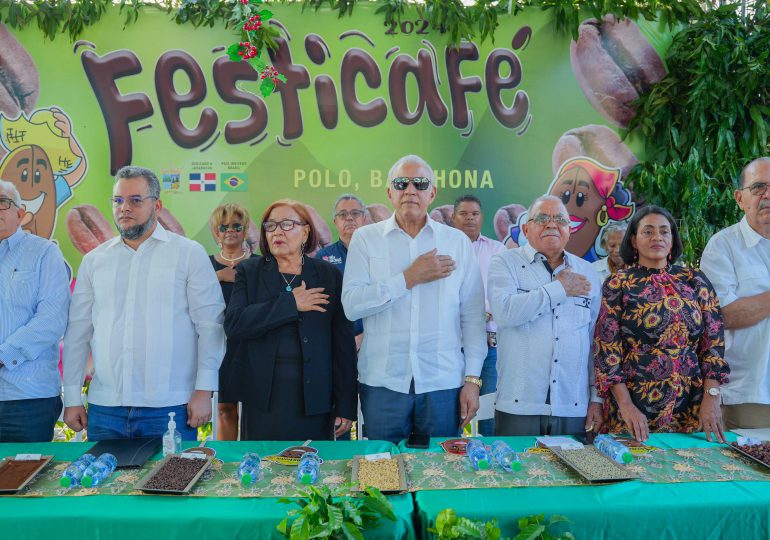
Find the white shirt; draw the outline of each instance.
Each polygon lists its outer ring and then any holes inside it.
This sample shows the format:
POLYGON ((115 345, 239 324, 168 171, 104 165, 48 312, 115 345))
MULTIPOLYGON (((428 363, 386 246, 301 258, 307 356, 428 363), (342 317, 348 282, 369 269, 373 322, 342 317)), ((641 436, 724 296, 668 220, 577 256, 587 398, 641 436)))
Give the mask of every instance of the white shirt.
POLYGON ((151 236, 134 251, 118 237, 106 242, 87 254, 82 260, 70 308, 69 324, 64 339, 64 406, 81 405, 81 389, 89 353, 93 355, 94 377, 89 388, 89 401, 98 405, 164 407, 187 403, 194 390, 218 390, 218 370, 225 353, 225 338, 222 324, 225 305, 219 284, 209 258, 200 244, 165 230, 158 223, 151 236))
POLYGON ((488 293, 493 315, 498 327, 498 373, 496 409, 509 414, 528 415, 550 415, 564 417, 581 417, 586 415, 589 401, 601 402, 594 385, 594 372, 592 347, 594 326, 600 309, 601 287, 598 277, 591 264, 575 255, 565 252, 563 264, 550 273, 543 264, 544 256, 536 251, 529 243, 524 246, 503 252, 492 257, 488 281, 488 293), (566 267, 587 277, 591 283, 591 291, 587 297, 569 297, 555 276, 566 267))
MULTIPOLYGON (((740 298, 756 295, 770 290, 770 241, 753 230, 744 217, 741 221, 715 234, 708 243, 702 255, 701 268, 714 287, 723 308, 740 298)), ((766 318, 753 326, 741 329, 725 331, 725 359, 730 367, 729 382, 721 388, 722 402, 727 405, 746 403, 770 404, 770 318, 766 318)))
POLYGON ((592 263, 593 267, 597 274, 602 285, 606 279, 611 273, 608 262, 610 257, 606 257, 595 261, 592 263))
POLYGON ((469 239, 463 232, 439 223, 427 217, 427 222, 414 239, 398 226, 394 214, 389 219, 357 229, 350 243, 343 281, 342 302, 349 320, 363 319, 364 337, 359 356, 359 379, 362 384, 380 387, 407 394, 413 378, 416 394, 462 387, 466 375, 479 376, 487 352, 483 287, 478 264, 469 239), (438 255, 450 255, 456 263, 456 269, 447 277, 407 289, 403 273, 419 256, 436 248, 438 255))
MULTIPOLYGON (((504 244, 496 240, 491 239, 480 234, 477 239, 471 243, 478 261, 484 289, 485 303, 485 308, 487 313, 491 313, 490 307, 487 299, 487 282, 489 266, 492 256, 506 249, 504 244)), ((496 332, 497 327, 492 317, 487 321, 486 328, 487 332, 496 332)))

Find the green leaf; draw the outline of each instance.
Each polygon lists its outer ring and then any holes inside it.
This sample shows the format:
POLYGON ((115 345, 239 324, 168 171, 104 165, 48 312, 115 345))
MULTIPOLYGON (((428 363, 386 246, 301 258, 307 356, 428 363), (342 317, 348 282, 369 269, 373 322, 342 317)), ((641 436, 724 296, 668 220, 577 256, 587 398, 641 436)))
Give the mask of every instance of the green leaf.
POLYGON ((274 92, 275 85, 271 78, 267 78, 261 81, 260 88, 260 92, 263 97, 268 97, 274 92))
POLYGON ((247 59, 248 63, 260 74, 267 67, 266 63, 257 56, 247 59))
POLYGON ((342 527, 342 531, 344 536, 347 540, 364 540, 364 537, 360 530, 353 524, 349 522, 344 522, 342 527))
POLYGON ((532 523, 520 530, 520 532, 516 535, 515 540, 537 540, 540 535, 547 529, 544 525, 539 525, 536 523, 532 523))
POLYGON ((304 515, 299 515, 293 522, 291 526, 290 533, 290 540, 305 540, 308 536, 308 532, 309 528, 308 524, 304 515))
POLYGON ((266 24, 268 20, 272 19, 274 15, 271 11, 265 9, 258 12, 259 15, 263 24, 266 24))

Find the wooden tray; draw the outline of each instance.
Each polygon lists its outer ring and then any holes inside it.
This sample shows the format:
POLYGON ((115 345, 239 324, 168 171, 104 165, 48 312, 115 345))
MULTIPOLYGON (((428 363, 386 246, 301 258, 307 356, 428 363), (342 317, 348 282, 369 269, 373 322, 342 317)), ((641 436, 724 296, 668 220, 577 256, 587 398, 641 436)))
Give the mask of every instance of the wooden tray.
POLYGON ((182 490, 170 490, 154 488, 144 488, 145 484, 173 457, 180 457, 177 455, 169 455, 164 458, 146 475, 135 485, 135 489, 149 493, 179 495, 183 495, 188 493, 206 470, 208 469, 214 459, 214 456, 208 456, 204 459, 199 459, 206 462, 198 472, 182 490))
POLYGON ((728 443, 729 448, 730 448, 741 454, 756 463, 760 464, 766 468, 770 469, 770 464, 767 463, 753 456, 741 449, 728 443))
POLYGON ((583 478, 589 482, 594 483, 606 483, 626 481, 639 478, 638 476, 630 471, 625 467, 617 463, 608 457, 591 445, 587 445, 581 450, 564 450, 560 447, 548 447, 556 455, 566 464, 575 471, 583 478), (609 470, 615 471, 616 474, 602 476, 598 476, 583 468, 582 464, 575 461, 573 457, 569 452, 584 451, 593 453, 600 457, 609 470))
MULTIPOLYGON (((403 455, 399 454, 395 455, 392 455, 390 459, 396 460, 398 469, 399 481, 399 489, 395 490, 381 490, 382 493, 387 494, 395 494, 407 492, 408 487, 406 477, 403 455)), ((364 492, 365 490, 360 487, 360 483, 358 479, 359 469, 359 460, 366 457, 362 455, 357 455, 352 457, 352 471, 351 478, 354 485, 351 489, 351 491, 358 492, 364 492)))
MULTIPOLYGON (((0 490, 0 494, 5 494, 16 493, 28 485, 41 470, 47 466, 49 462, 53 459, 54 455, 41 455, 41 460, 44 460, 36 469, 32 471, 25 481, 21 485, 16 488, 10 489, 5 488, 0 490)), ((6 457, 0 461, 0 469, 8 462, 15 461, 15 457, 6 457)))

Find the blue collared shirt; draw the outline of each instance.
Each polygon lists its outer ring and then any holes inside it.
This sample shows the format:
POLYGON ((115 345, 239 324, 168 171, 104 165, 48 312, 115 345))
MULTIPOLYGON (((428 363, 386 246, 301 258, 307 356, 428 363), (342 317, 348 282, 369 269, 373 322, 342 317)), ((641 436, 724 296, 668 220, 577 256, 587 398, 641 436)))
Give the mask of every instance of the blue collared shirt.
MULTIPOLYGON (((342 240, 338 240, 338 241, 321 249, 316 253, 315 257, 326 261, 337 266, 344 275, 345 270, 345 266, 347 258, 348 250, 342 240)), ((363 333, 363 323, 361 319, 354 321, 354 328, 356 336, 363 333)))
POLYGON ((23 231, 20 227, 14 234, 0 242, 0 361, 5 366, 0 369, 0 401, 55 397, 61 393, 61 378, 58 370, 59 352, 59 342, 66 328, 70 298, 67 271, 63 257, 57 245, 50 241, 23 231))

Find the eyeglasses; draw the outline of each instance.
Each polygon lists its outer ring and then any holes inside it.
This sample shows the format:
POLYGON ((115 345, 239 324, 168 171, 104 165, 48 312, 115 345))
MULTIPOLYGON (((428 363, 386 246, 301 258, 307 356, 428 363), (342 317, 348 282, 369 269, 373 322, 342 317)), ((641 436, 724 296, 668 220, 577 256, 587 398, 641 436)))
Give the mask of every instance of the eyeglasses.
POLYGON ((267 221, 262 224, 263 227, 266 232, 274 232, 279 226, 284 231, 289 231, 293 229, 298 225, 301 226, 306 224, 304 223, 290 219, 286 219, 279 222, 271 221, 267 221))
POLYGON ((541 213, 531 218, 531 221, 539 225, 546 225, 547 223, 552 222, 559 226, 565 226, 571 224, 571 220, 561 215, 550 215, 541 213))
POLYGON ((0 198, 0 210, 6 210, 10 209, 11 205, 16 206, 17 206, 15 202, 11 199, 7 198, 0 198))
POLYGON ((239 223, 234 223, 229 225, 223 224, 219 225, 218 229, 220 233, 224 233, 229 230, 233 230, 235 232, 239 233, 243 231, 243 225, 239 223))
POLYGON ((111 200, 113 207, 117 207, 122 206, 125 202, 129 203, 130 207, 136 208, 141 206, 145 200, 149 199, 153 199, 157 200, 159 198, 151 195, 146 197, 138 196, 133 196, 126 198, 119 196, 112 197, 111 200))
POLYGON ((770 183, 766 182, 757 182, 745 187, 739 190, 749 190, 750 194, 756 196, 763 196, 766 192, 770 183))
POLYGON ((417 190, 422 191, 427 190, 431 184, 431 179, 424 177, 396 177, 391 182, 395 190, 400 191, 406 190, 410 182, 417 190))
POLYGON ((335 214, 335 219, 340 218, 338 219, 347 220, 349 217, 355 220, 363 216, 364 212, 360 210, 355 209, 350 211, 343 210, 335 214))

